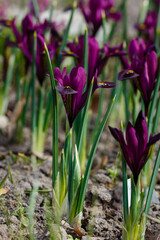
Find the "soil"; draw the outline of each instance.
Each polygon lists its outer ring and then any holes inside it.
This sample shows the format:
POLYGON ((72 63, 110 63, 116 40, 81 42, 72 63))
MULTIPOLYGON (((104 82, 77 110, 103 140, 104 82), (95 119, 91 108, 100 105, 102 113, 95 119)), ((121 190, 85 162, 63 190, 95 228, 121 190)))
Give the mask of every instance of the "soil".
MULTIPOLYGON (((88 239, 93 240, 117 240, 122 239, 122 228, 121 224, 123 223, 122 214, 122 176, 120 171, 114 182, 109 173, 108 169, 114 168, 118 147, 115 141, 108 141, 106 146, 106 140, 108 132, 107 127, 103 134, 96 153, 90 179, 89 180, 85 201, 81 228, 70 226, 64 217, 61 222, 59 239, 69 239, 70 234, 74 239, 76 238, 84 240, 88 239)), ((30 139, 29 130, 25 128, 25 140, 23 144, 18 144, 5 143, 3 138, 3 142, 6 144, 1 144, 0 151, 0 180, 8 173, 8 162, 11 169, 12 179, 9 176, 4 186, 8 192, 0 197, 0 240, 15 239, 29 239, 28 232, 28 226, 27 209, 29 205, 30 194, 28 194, 24 191, 29 191, 32 189, 35 178, 34 177, 35 171, 28 159, 30 158, 30 153, 28 152, 30 139), (26 158, 22 155, 18 156, 18 153, 25 153, 26 158)), ((51 192, 38 194, 36 199, 35 218, 35 234, 37 240, 45 240, 49 239, 46 220, 46 211, 45 204, 46 200, 51 199, 51 192)), ((50 130, 47 144, 46 142, 47 150, 41 158, 46 160, 40 162, 37 166, 36 173, 38 177, 39 187, 40 190, 46 189, 50 190, 52 186, 51 179, 51 166, 52 162, 51 151, 51 141, 50 130)), ((146 240, 158 240, 160 235, 160 225, 152 221, 148 220, 146 235, 146 240)), ((159 219, 160 217, 160 204, 152 204, 150 215, 159 219)), ((59 142, 64 143, 63 134, 60 134, 59 142)), ((52 224, 52 228, 56 231, 56 225, 52 224)), ((157 192, 159 192, 158 184, 156 187, 157 192)))

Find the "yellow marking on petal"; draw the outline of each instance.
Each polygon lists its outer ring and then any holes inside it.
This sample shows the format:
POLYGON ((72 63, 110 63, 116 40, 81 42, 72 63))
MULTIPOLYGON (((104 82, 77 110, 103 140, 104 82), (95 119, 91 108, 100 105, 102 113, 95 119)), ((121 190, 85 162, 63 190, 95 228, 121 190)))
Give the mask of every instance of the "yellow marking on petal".
POLYGON ((146 25, 144 24, 140 24, 139 28, 142 30, 146 29, 146 25))
POLYGON ((107 86, 109 84, 103 83, 99 83, 96 85, 101 86, 107 86))
POLYGON ((127 71, 125 74, 131 74, 135 72, 132 70, 127 71))
POLYGON ((114 12, 115 14, 116 10, 113 6, 112 8, 110 8, 109 12, 113 14, 114 12))
POLYGON ((68 54, 71 55, 74 53, 72 51, 68 51, 68 54))
POLYGON ((45 54, 45 50, 44 49, 42 53, 45 54))
POLYGON ((23 45, 20 43, 18 43, 17 46, 20 47, 23 45))
POLYGON ((116 49, 115 51, 116 53, 119 52, 119 49, 116 49))
POLYGON ((66 86, 67 89, 71 88, 69 87, 71 86, 66 86))
POLYGON ((6 20, 5 24, 8 26, 11 26, 12 22, 10 20, 6 20))

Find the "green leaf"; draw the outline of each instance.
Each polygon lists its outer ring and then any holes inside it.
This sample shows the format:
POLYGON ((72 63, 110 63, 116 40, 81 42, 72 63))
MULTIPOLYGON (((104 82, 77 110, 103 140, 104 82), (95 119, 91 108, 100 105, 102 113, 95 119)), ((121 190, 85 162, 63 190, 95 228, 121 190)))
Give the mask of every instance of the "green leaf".
MULTIPOLYGON (((61 49, 60 47, 60 52, 63 51, 64 51, 66 44, 69 32, 73 17, 75 9, 77 6, 76 2, 73 2, 72 10, 71 13, 69 21, 67 26, 66 29, 62 42, 61 49)), ((57 65, 59 67, 61 63, 62 59, 62 55, 60 53, 59 55, 57 65)))
POLYGON ((58 122, 57 105, 57 94, 55 86, 56 86, 53 73, 52 66, 48 50, 46 44, 45 45, 45 49, 47 60, 50 77, 52 89, 52 93, 53 107, 53 126, 52 135, 53 133, 52 139, 53 137, 52 144, 52 156, 53 154, 52 163, 52 186, 54 189, 54 185, 56 180, 58 169, 58 122))
POLYGON ((8 161, 7 164, 9 172, 10 178, 12 185, 14 183, 12 173, 11 174, 11 169, 8 161))
POLYGON ((7 173, 0 183, 0 189, 3 188, 4 185, 9 175, 9 173, 7 173))
POLYGON ((86 191, 89 178, 89 176, 91 169, 94 157, 97 147, 99 141, 103 130, 108 118, 111 111, 114 103, 115 101, 115 96, 112 101, 112 102, 108 108, 108 109, 104 117, 102 122, 101 123, 94 142, 90 153, 88 162, 87 164, 85 173, 84 178, 82 185, 82 186, 78 203, 77 212, 77 214, 83 211, 83 207, 85 196, 86 191))
POLYGON ((73 181, 72 179, 73 183, 73 191, 74 193, 77 189, 77 188, 79 185, 81 178, 81 170, 79 160, 79 155, 78 153, 76 143, 75 145, 75 153, 74 157, 73 172, 73 181))

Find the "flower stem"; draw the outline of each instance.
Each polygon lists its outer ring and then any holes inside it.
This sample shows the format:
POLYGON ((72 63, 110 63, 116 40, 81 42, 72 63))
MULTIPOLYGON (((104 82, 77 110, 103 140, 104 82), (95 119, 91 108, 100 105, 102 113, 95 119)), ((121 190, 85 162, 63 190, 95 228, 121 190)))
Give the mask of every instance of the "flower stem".
POLYGON ((33 61, 32 68, 32 144, 31 148, 32 152, 36 151, 36 85, 35 87, 36 83, 36 56, 37 40, 36 33, 34 33, 33 38, 33 50, 32 57, 33 61))

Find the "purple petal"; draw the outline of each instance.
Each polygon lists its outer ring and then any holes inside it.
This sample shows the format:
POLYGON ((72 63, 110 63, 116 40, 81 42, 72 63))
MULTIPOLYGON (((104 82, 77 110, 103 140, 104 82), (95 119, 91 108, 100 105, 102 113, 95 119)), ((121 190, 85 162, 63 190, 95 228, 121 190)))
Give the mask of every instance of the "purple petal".
POLYGON ((101 83, 97 83, 97 88, 110 88, 114 87, 118 85, 117 83, 109 82, 99 82, 101 83))
POLYGON ((132 61, 135 55, 138 54, 140 49, 138 39, 134 39, 130 42, 128 52, 129 50, 129 56, 131 60, 132 61))
POLYGON ((59 68, 57 66, 54 71, 54 77, 57 82, 58 80, 58 84, 61 86, 63 86, 63 80, 61 72, 59 68))
POLYGON ((68 86, 60 87, 62 86, 57 86, 56 89, 60 94, 65 95, 71 94, 75 94, 78 92, 74 90, 70 87, 68 86))
POLYGON ((128 149, 126 144, 124 138, 122 131, 117 129, 118 128, 113 128, 109 126, 109 129, 114 138, 119 142, 123 153, 125 159, 127 163, 131 169, 132 171, 132 164, 130 160, 128 149))
POLYGON ((150 136, 149 142, 148 142, 147 146, 151 146, 152 145, 158 141, 160 140, 160 133, 153 136, 150 136))
POLYGON ((150 80, 150 81, 151 85, 150 83, 152 89, 153 89, 155 81, 157 69, 158 62, 157 53, 156 55, 155 51, 151 51, 148 55, 147 53, 147 61, 146 59, 148 67, 148 72, 150 80))
POLYGON ((118 80, 124 80, 138 77, 140 75, 136 73, 132 70, 130 69, 126 69, 128 70, 122 70, 122 71, 118 73, 118 80))
POLYGON ((138 140, 136 135, 136 131, 132 124, 129 122, 128 122, 126 130, 126 135, 127 145, 131 159, 132 166, 134 166, 134 172, 136 168, 138 163, 137 164, 138 158, 138 140))
POLYGON ((140 113, 138 115, 135 125, 136 134, 138 141, 138 155, 141 156, 141 155, 144 151, 146 147, 148 139, 148 133, 146 120, 144 115, 142 111, 140 111, 140 113))

